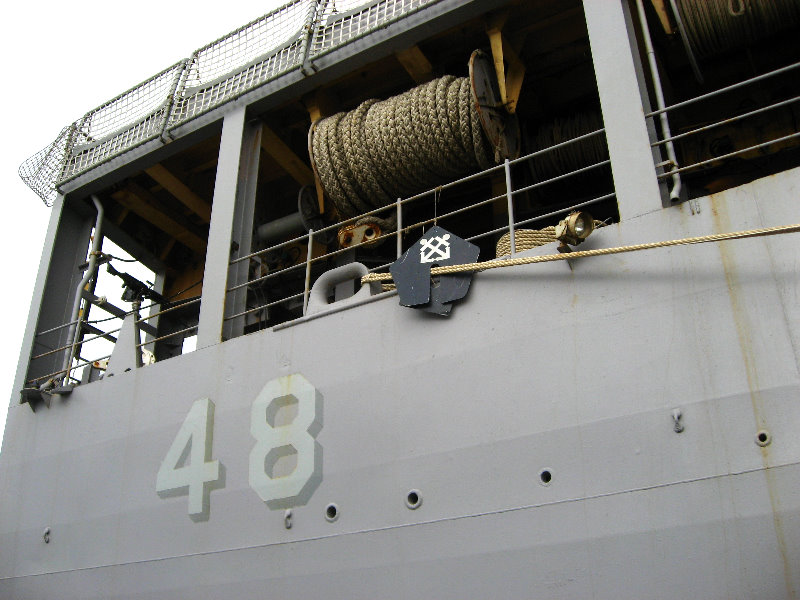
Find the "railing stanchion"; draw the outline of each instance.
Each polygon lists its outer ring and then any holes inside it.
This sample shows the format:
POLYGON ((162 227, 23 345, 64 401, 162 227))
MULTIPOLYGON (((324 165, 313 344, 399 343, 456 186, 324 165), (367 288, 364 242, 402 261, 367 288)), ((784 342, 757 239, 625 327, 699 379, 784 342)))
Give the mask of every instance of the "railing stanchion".
POLYGON ((397 259, 399 259, 402 254, 402 230, 403 226, 402 219, 402 211, 401 198, 398 197, 396 203, 396 222, 397 220, 396 229, 397 259))
POLYGON ((313 251, 313 236, 314 232, 313 228, 309 228, 308 235, 308 246, 306 267, 304 291, 303 311, 303 315, 305 315, 307 311, 309 293, 310 289, 310 285, 311 263, 313 251))
POLYGON ((508 215, 511 250, 511 256, 513 257, 516 253, 515 231, 512 186, 511 172, 509 159, 507 157, 504 164, 506 187, 506 192, 508 207, 507 209, 508 215))

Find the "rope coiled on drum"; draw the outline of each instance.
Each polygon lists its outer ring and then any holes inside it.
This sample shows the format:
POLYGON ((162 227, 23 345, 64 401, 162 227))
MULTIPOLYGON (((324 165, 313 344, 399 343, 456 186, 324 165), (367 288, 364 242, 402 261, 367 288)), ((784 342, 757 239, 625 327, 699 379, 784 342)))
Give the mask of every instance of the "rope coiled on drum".
POLYGON ((747 45, 781 30, 797 26, 800 22, 800 0, 678 0, 677 5, 692 49, 699 57, 706 57, 721 53, 734 48, 747 45))
POLYGON ((397 197, 406 197, 476 170, 490 168, 494 157, 485 137, 474 101, 469 79, 444 76, 383 101, 373 99, 365 101, 353 111, 340 113, 316 122, 310 132, 311 158, 324 189, 342 219, 348 219, 394 202, 397 197))

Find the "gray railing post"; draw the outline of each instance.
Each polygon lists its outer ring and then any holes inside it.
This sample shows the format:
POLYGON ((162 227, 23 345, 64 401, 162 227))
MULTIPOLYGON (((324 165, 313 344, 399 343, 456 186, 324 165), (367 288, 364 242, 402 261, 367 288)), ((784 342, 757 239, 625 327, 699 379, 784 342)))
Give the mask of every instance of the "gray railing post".
POLYGON ((314 232, 313 228, 309 228, 308 233, 308 244, 306 265, 304 291, 303 311, 303 315, 305 315, 307 311, 310 286, 311 264, 313 253, 313 240, 314 232))
POLYGON ((511 172, 509 159, 506 157, 504 165, 506 186, 507 206, 511 251, 512 258, 516 253, 515 233, 514 212, 511 172))

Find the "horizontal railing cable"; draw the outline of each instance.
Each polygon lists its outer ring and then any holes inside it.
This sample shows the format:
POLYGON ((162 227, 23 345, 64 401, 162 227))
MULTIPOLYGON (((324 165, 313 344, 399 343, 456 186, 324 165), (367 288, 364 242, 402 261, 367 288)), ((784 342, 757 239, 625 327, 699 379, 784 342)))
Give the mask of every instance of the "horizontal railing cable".
POLYGON ((654 147, 670 141, 681 139, 694 134, 712 129, 717 127, 735 122, 772 110, 785 106, 792 103, 800 101, 800 95, 795 97, 782 101, 729 118, 719 121, 666 138, 655 141, 650 145, 654 147))
MULTIPOLYGON (((121 331, 121 327, 119 328, 110 330, 103 333, 81 339, 79 344, 84 344, 97 339, 103 338, 117 332, 121 331)), ((45 357, 52 354, 63 351, 72 347, 72 343, 53 349, 49 351, 32 357, 31 360, 34 360, 45 357)))
POLYGON ((87 360, 83 362, 79 362, 71 367, 64 369, 28 380, 28 383, 34 383, 38 381, 47 380, 59 375, 61 375, 87 365, 110 358, 111 354, 90 360, 87 360))
POLYGON ((653 117, 665 112, 671 111, 734 90, 790 71, 800 67, 800 62, 799 62, 775 70, 719 89, 696 97, 667 106, 662 109, 649 112, 644 115, 647 117, 653 117))
POLYGON ((770 141, 751 146, 709 159, 675 169, 671 171, 657 175, 659 178, 668 177, 673 173, 678 172, 682 172, 729 158, 781 142, 800 137, 800 131, 792 134, 780 137, 770 141))
MULTIPOLYGON (((495 171, 502 170, 504 165, 497 165, 431 189, 427 190, 376 209, 358 215, 345 221, 327 226, 314 232, 315 237, 322 233, 333 230, 337 230, 344 224, 386 211, 394 209, 398 206, 402 206, 419 199, 485 176, 495 171)), ((231 260, 229 264, 231 265, 286 246, 295 243, 306 242, 309 234, 304 234, 290 240, 272 246, 231 260)))
POLYGON ((199 327, 196 325, 190 327, 161 336, 155 338, 147 341, 136 344, 137 348, 152 344, 177 335, 184 334, 197 329, 199 327))
MULTIPOLYGON (((226 292, 231 292, 287 273, 302 268, 306 268, 306 261, 269 273, 261 277, 227 288, 226 292)), ((367 241, 355 243, 348 247, 339 249, 314 258, 309 261, 312 264, 344 253, 355 248, 374 244, 381 239, 387 239, 395 236, 395 232, 389 232, 367 241)), ((307 240, 308 236, 303 237, 307 240)), ((318 233, 315 230, 314 235, 318 233)))
MULTIPOLYGON (((509 161, 510 164, 513 165, 558 149, 565 146, 605 133, 605 128, 599 129, 547 147, 543 149, 535 151, 526 155, 509 161)), ((498 168, 502 168, 504 166, 500 164, 498 168)))
POLYGON ((260 306, 232 315, 224 317, 225 321, 231 320, 249 314, 292 300, 304 297, 306 291, 304 291, 260 306))
MULTIPOLYGON (((530 224, 544 219, 599 203, 600 202, 615 197, 615 193, 610 193, 605 195, 559 209, 521 221, 514 223, 517 227, 530 224)), ((470 242, 487 236, 504 232, 509 230, 509 224, 504 226, 466 238, 470 242)))
MULTIPOLYGON (((689 245, 776 235, 800 232, 800 223, 791 225, 763 228, 702 236, 616 247, 577 251, 554 254, 521 257, 472 263, 457 264, 431 268, 430 272, 431 276, 455 273, 478 272, 507 267, 584 258, 634 252, 683 245, 689 245)), ((370 273, 361 278, 362 284, 372 282, 392 280, 392 274, 370 273)))
MULTIPOLYGON (((268 253, 293 244, 307 242, 309 235, 306 233, 294 238, 255 252, 230 260, 229 265, 234 265, 242 261, 250 259, 260 255, 268 253)), ((332 224, 314 231, 314 236, 317 237, 321 234, 330 231, 338 230, 344 225, 369 216, 375 215, 381 212, 387 212, 395 208, 396 204, 393 203, 383 207, 377 208, 341 222, 332 224)))
POLYGON ((565 179, 573 175, 582 173, 597 168, 609 165, 611 160, 607 159, 588 166, 576 169, 568 173, 556 176, 512 191, 514 195, 532 190, 546 185, 551 183, 565 179))
POLYGON ((54 327, 50 329, 39 332, 35 334, 37 337, 51 333, 78 323, 81 320, 74 320, 76 321, 71 321, 54 327))
POLYGON ((152 314, 141 317, 137 320, 140 322, 148 320, 162 315, 200 302, 202 298, 198 298, 164 309, 152 314))

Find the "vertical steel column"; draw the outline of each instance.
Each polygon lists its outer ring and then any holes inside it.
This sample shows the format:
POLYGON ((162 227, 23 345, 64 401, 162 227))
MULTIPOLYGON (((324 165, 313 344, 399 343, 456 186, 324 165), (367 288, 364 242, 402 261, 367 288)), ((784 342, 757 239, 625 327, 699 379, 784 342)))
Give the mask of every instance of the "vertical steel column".
POLYGON ((95 221, 94 215, 80 213, 59 194, 54 202, 31 300, 29 315, 20 351, 20 359, 15 376, 13 393, 18 394, 26 385, 26 380, 57 371, 61 367, 63 354, 54 354, 30 363, 30 357, 50 349, 63 346, 67 343, 69 328, 60 328, 46 335, 37 337, 36 332, 54 328, 69 321, 71 305, 69 301, 83 273, 77 268, 86 258, 88 236, 95 221))
POLYGON ((198 349, 214 345, 221 341, 227 283, 228 266, 229 267, 240 163, 242 154, 245 119, 245 106, 238 106, 224 116, 213 199, 209 236, 207 246, 198 330, 197 345, 198 349))
MULTIPOLYGON (((260 121, 245 123, 242 141, 242 146, 234 211, 231 248, 231 259, 248 254, 252 251, 253 225, 260 154, 262 125, 260 121)), ((246 311, 247 287, 243 287, 227 294, 225 304, 225 315, 239 314, 246 311)), ((245 260, 229 266, 227 288, 244 283, 248 280, 250 260, 245 260)), ((223 327, 223 339, 230 339, 243 334, 247 316, 243 316, 225 321, 223 327)))
POLYGON ((644 110, 637 68, 640 67, 634 38, 631 17, 627 3, 623 0, 584 0, 583 4, 600 100, 619 211, 622 221, 662 208, 662 201, 644 110))

